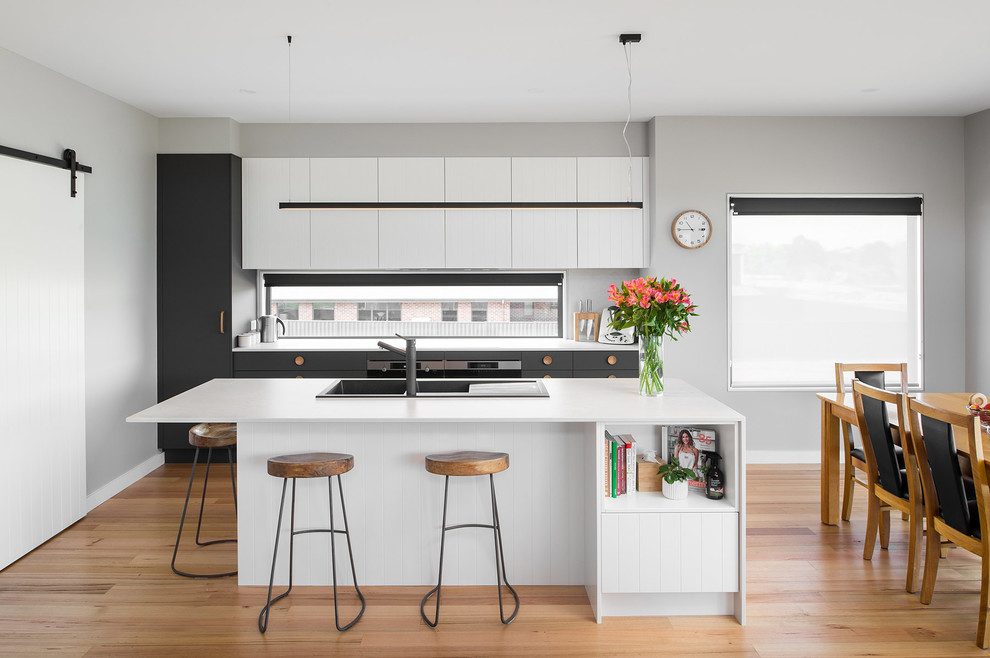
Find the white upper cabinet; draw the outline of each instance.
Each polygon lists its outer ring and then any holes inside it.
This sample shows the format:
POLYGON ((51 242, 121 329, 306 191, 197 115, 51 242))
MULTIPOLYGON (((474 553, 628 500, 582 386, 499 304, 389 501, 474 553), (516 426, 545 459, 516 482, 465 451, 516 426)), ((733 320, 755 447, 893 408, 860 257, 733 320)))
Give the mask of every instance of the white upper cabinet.
POLYGON ((248 269, 290 269, 310 267, 310 211, 305 209, 279 210, 279 202, 298 201, 309 201, 310 179, 309 158, 247 158, 242 161, 243 201, 243 268, 248 269))
POLYGON ((445 158, 445 202, 507 202, 512 200, 511 158, 479 157, 469 158, 445 158))
POLYGON ((537 157, 535 158, 512 158, 512 202, 573 202, 577 200, 577 158, 537 157))
POLYGON ((379 265, 379 235, 378 210, 354 209, 312 209, 311 214, 311 267, 315 269, 377 269, 379 265))
POLYGON ((646 266, 644 233, 644 218, 642 209, 578 209, 577 214, 577 268, 603 268, 642 267, 646 266))
POLYGON ((407 268, 441 268, 445 267, 444 230, 444 209, 384 209, 379 211, 379 267, 384 269, 407 268))
POLYGON ((553 269, 577 267, 577 228, 576 209, 547 209, 531 210, 513 209, 511 222, 512 268, 553 269))
POLYGON ((577 202, 610 202, 643 201, 644 158, 639 157, 597 157, 578 157, 577 162, 577 202), (630 165, 632 170, 630 175, 630 165))
POLYGON ((379 190, 379 202, 441 202, 445 199, 444 186, 444 158, 426 157, 422 158, 378 158, 379 190))
POLYGON ((378 202, 378 158, 311 158, 310 163, 310 199, 315 202, 378 202))
POLYGON ((508 268, 512 267, 511 248, 511 211, 507 209, 447 209, 445 220, 445 266, 449 268, 508 268))

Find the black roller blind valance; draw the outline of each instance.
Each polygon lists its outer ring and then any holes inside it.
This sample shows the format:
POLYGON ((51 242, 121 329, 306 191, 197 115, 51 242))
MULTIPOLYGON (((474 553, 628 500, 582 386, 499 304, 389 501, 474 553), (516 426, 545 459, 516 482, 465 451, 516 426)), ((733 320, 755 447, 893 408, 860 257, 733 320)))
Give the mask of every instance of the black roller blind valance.
POLYGON ((547 285, 561 285, 564 276, 559 273, 449 273, 429 273, 404 272, 396 273, 268 273, 264 275, 264 287, 281 286, 476 286, 547 285))
POLYGON ((730 197, 730 207, 733 215, 916 215, 922 215, 923 198, 919 196, 905 197, 730 197))

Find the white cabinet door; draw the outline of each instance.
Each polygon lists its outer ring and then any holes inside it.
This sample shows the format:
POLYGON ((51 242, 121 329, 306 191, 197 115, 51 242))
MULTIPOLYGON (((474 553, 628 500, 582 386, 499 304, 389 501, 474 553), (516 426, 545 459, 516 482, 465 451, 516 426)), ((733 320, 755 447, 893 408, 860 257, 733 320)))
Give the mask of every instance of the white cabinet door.
POLYGON ((315 269, 377 269, 379 265, 378 242, 378 210, 348 209, 337 209, 327 210, 313 209, 311 213, 311 267, 315 269))
POLYGON ((644 158, 634 157, 631 161, 632 170, 630 179, 630 159, 626 157, 577 157, 577 202, 643 201, 643 182, 644 158))
POLYGON ((507 209, 462 210, 458 209, 447 209, 445 220, 445 266, 449 268, 508 268, 512 266, 511 241, 511 211, 507 209))
POLYGON ((577 268, 628 268, 645 266, 643 210, 639 209, 578 209, 577 214, 577 243, 578 251, 577 268))
POLYGON ((444 158, 435 158, 426 157, 422 158, 378 158, 379 184, 379 200, 383 202, 442 202, 444 198, 444 158))
POLYGON ((378 158, 311 158, 310 163, 310 200, 318 202, 378 202, 378 158))
POLYGON ((310 211, 295 209, 279 210, 278 203, 286 201, 309 201, 310 180, 308 159, 270 158, 247 158, 242 160, 243 200, 243 268, 248 269, 293 269, 310 267, 310 211))
POLYGON ((401 268, 444 268, 444 209, 398 209, 379 211, 379 267, 384 269, 401 268))
POLYGON ((511 222, 512 268, 555 269, 573 268, 577 266, 577 218, 575 209, 533 210, 513 209, 511 222))
POLYGON ((474 158, 445 158, 445 200, 449 202, 507 202, 511 200, 511 159, 506 157, 502 158, 492 157, 478 157, 474 158))
POLYGON ((577 177, 576 172, 577 162, 576 158, 512 158, 512 202, 534 201, 539 202, 572 202, 577 200, 577 177))
POLYGON ((602 591, 607 593, 650 592, 735 592, 739 590, 738 564, 739 552, 738 512, 722 513, 607 513, 602 515, 601 533, 602 591))

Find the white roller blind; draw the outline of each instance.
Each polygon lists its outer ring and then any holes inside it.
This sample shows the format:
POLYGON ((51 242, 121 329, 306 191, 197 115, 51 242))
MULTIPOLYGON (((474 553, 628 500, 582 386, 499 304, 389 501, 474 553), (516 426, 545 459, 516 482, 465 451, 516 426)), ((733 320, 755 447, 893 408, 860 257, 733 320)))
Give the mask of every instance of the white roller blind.
POLYGON ((920 385, 922 374, 921 216, 912 215, 730 215, 730 388, 834 388, 834 362, 908 362, 910 385, 920 385))

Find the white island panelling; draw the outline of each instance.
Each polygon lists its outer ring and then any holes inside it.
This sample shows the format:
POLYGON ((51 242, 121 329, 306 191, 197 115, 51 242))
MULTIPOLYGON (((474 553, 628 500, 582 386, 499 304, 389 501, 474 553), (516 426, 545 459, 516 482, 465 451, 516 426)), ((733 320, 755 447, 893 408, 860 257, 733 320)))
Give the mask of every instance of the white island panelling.
MULTIPOLYGON (((238 563, 240 584, 267 583, 281 481, 267 475, 266 460, 274 455, 313 451, 346 452, 355 455, 355 468, 343 477, 361 584, 426 585, 435 579, 443 480, 424 471, 425 454, 457 450, 496 450, 510 453, 510 468, 496 477, 509 580, 514 584, 584 584, 596 619, 614 615, 730 614, 745 623, 745 520, 744 419, 738 413, 684 383, 671 379, 662 399, 639 397, 634 380, 545 379, 550 398, 481 398, 315 399, 333 380, 227 379, 211 381, 128 418, 133 422, 238 422, 238 563), (665 424, 703 425, 718 429, 726 479, 726 500, 707 501, 696 494, 690 503, 667 505, 654 496, 634 494, 616 500, 603 498, 603 431, 634 433, 650 450, 665 424), (682 567, 689 553, 692 567, 682 567)), ((450 534, 445 572, 445 584, 489 584, 494 582, 491 535, 482 530, 450 534)), ((491 517, 485 478, 453 478, 449 522, 487 522, 491 517)), ((297 543, 296 583, 329 583, 326 540, 308 537, 297 543)), ((296 529, 326 525, 326 482, 300 482, 296 529)), ((275 579, 284 583, 285 565, 275 579)))

